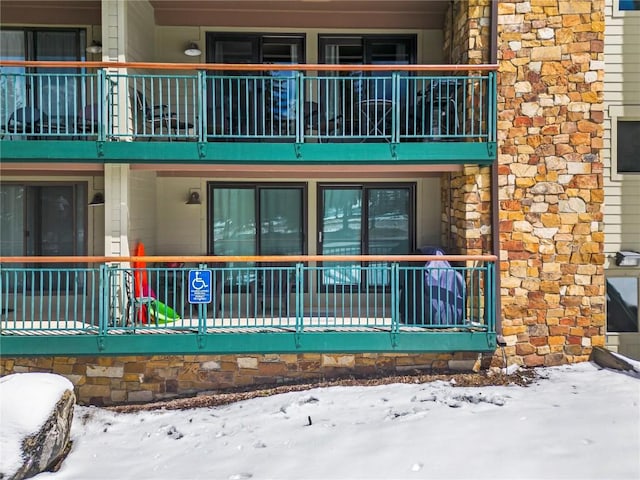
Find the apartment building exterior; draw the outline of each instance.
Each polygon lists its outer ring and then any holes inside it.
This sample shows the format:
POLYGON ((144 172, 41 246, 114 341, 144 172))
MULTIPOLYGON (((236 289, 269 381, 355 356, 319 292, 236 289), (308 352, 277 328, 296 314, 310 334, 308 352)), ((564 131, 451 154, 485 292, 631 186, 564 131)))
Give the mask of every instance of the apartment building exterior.
MULTIPOLYGON (((488 0, 371 2, 365 1, 191 2, 102 0, 93 2, 2 2, 2 113, 5 125, 2 143, 2 257, 64 256, 67 264, 47 265, 53 271, 69 270, 70 257, 104 256, 97 295, 91 327, 34 322, 38 310, 20 302, 22 284, 59 285, 61 281, 41 281, 43 266, 3 262, 3 334, 3 372, 43 369, 71 375, 84 402, 107 403, 141 400, 247 384, 387 371, 474 369, 513 363, 530 367, 588 360, 593 346, 615 344, 625 354, 637 337, 637 267, 615 266, 616 252, 638 250, 638 203, 634 202, 632 160, 615 169, 616 152, 629 152, 624 131, 635 128, 634 36, 624 30, 638 18, 637 3, 620 0, 492 2, 488 0), (126 296, 133 311, 146 295, 135 293, 142 280, 127 261, 141 242, 158 263, 148 269, 149 282, 181 318, 154 331, 140 314, 125 314, 137 327, 118 325, 126 296), (608 276, 615 285, 635 285, 635 332, 607 331, 608 276), (184 300, 194 271, 211 271, 215 313, 184 300), (407 255, 446 253, 436 295, 423 271, 435 257, 415 263, 407 255), (9 119, 19 109, 39 127, 19 130, 9 119), (122 287, 127 271, 134 278, 124 298, 104 284, 122 287), (212 256, 224 258, 224 266, 212 264, 212 256), (620 69, 608 79, 610 63, 620 69), (167 288, 167 276, 180 279, 167 288)), ((137 307, 148 315, 160 316, 154 302, 137 307)), ((625 294, 621 305, 633 312, 633 298, 625 294)))

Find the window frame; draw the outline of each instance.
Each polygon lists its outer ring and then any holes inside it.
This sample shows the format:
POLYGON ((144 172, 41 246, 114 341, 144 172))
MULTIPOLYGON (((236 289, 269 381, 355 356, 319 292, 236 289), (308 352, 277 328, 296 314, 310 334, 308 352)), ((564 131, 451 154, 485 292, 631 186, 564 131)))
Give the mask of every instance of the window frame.
POLYGON ((640 175, 640 164, 638 167, 638 171, 630 172, 619 172, 618 167, 618 121, 640 121, 640 106, 618 105, 609 106, 609 112, 611 124, 611 148, 610 152, 611 170, 611 179, 614 181, 620 181, 624 179, 626 175, 632 175, 630 176, 640 175))
MULTIPOLYGON (((361 224, 360 242, 362 255, 368 255, 367 247, 369 243, 369 221, 368 210, 365 206, 366 201, 370 198, 367 190, 383 189, 406 188, 409 194, 408 205, 409 224, 408 243, 409 254, 416 250, 417 221, 417 207, 416 203, 417 193, 417 182, 318 182, 316 190, 316 252, 322 254, 321 232, 324 238, 322 228, 324 203, 323 198, 324 191, 329 188, 340 189, 358 189, 362 190, 361 224)), ((321 291, 330 291, 336 284, 325 284, 318 278, 317 282, 321 291)), ((368 287, 368 291, 383 291, 389 287, 383 284, 373 284, 368 287)), ((367 277, 363 274, 359 284, 343 284, 346 285, 359 285, 363 288, 367 283, 367 277)))
POLYGON ((301 212, 302 240, 302 255, 308 253, 308 235, 309 231, 308 220, 308 184, 305 182, 242 182, 209 181, 207 184, 207 251, 209 255, 214 255, 213 220, 214 196, 214 190, 217 188, 243 188, 255 191, 254 202, 256 221, 256 237, 255 244, 257 255, 263 255, 260 253, 261 245, 261 228, 260 211, 259 207, 260 203, 259 197, 261 189, 300 189, 302 198, 301 212))
POLYGON ((325 51, 326 44, 330 41, 335 44, 342 45, 348 45, 353 43, 358 39, 362 50, 362 63, 356 65, 368 65, 371 58, 371 43, 375 41, 386 41, 406 42, 410 49, 409 55, 410 57, 408 64, 411 65, 416 63, 417 59, 417 51, 418 43, 416 34, 355 34, 319 33, 317 39, 318 49, 317 56, 320 64, 326 64, 327 62, 325 51))
POLYGON ((279 39, 290 39, 296 41, 300 46, 300 57, 297 64, 302 64, 306 63, 306 33, 283 33, 251 32, 242 33, 234 32, 206 32, 206 46, 207 44, 206 59, 206 63, 215 63, 215 43, 219 40, 226 40, 231 41, 235 40, 242 41, 250 41, 257 50, 251 53, 255 61, 259 64, 264 63, 263 53, 264 53, 264 44, 275 43, 270 40, 279 39))
POLYGON ((613 17, 638 16, 640 16, 640 9, 636 10, 624 10, 620 9, 620 0, 613 0, 613 11, 612 13, 613 17))
MULTIPOLYGON (((416 200, 417 184, 414 182, 318 182, 316 192, 316 215, 317 221, 316 230, 318 233, 316 240, 316 251, 321 252, 320 233, 323 203, 322 196, 323 191, 328 188, 342 189, 359 188, 364 192, 365 190, 403 188, 408 188, 409 192, 409 245, 410 253, 416 250, 417 215, 416 200)), ((362 229, 361 243, 363 252, 369 239, 368 224, 368 213, 366 217, 363 210, 362 213, 361 221, 362 229)), ((369 196, 363 195, 363 201, 369 196)), ((370 254, 366 251, 363 255, 370 254)))

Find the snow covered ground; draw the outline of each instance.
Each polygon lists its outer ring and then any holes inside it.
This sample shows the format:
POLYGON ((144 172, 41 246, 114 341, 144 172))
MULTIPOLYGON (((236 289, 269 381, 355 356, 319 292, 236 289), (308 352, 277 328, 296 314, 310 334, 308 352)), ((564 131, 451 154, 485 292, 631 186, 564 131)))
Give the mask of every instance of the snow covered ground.
POLYGON ((423 384, 398 384, 370 387, 329 387, 253 399, 225 406, 179 411, 150 411, 126 414, 93 407, 76 407, 72 432, 73 447, 59 472, 41 474, 35 479, 136 479, 227 479, 292 479, 636 479, 640 479, 640 373, 640 363, 633 362, 637 372, 633 373, 601 369, 592 362, 537 370, 540 378, 528 387, 460 387, 441 381, 423 384))

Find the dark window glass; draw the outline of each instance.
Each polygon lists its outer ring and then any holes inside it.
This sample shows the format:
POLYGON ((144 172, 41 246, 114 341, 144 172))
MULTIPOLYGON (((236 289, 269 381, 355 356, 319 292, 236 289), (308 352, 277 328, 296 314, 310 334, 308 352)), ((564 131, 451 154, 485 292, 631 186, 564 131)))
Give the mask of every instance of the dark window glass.
MULTIPOLYGON (((357 255, 362 254, 383 255, 406 254, 412 252, 414 233, 414 185, 382 185, 328 185, 319 187, 319 241, 318 252, 323 255, 357 255)), ((370 273, 369 278, 362 278, 358 262, 345 269, 345 263, 340 263, 339 268, 324 270, 322 284, 338 284, 355 285, 366 281, 369 286, 388 285, 390 280, 382 270, 377 273, 370 273)))
POLYGON ((634 121, 618 119, 617 124, 617 171, 620 173, 636 173, 640 172, 640 158, 637 153, 640 152, 640 120, 634 120, 634 121))
POLYGON ((608 277, 606 282, 607 318, 607 331, 612 332, 638 332, 638 283, 639 279, 636 277, 608 277))
POLYGON ((304 253, 304 227, 305 193, 304 187, 300 185, 283 185, 275 186, 244 184, 246 185, 210 185, 210 192, 210 251, 215 255, 292 255, 304 253))
POLYGON ((619 10, 624 11, 640 11, 640 0, 619 0, 619 10))

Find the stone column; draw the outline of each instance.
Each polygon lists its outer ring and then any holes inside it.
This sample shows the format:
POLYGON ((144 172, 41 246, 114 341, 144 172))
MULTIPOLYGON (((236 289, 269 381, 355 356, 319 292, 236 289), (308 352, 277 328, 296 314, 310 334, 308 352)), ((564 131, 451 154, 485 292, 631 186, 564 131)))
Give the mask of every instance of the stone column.
MULTIPOLYGON (((491 237, 491 212, 490 167, 479 167, 475 165, 464 165, 461 173, 443 175, 443 189, 448 192, 443 197, 443 245, 448 247, 449 253, 472 254, 487 254, 492 252, 491 237)), ((451 4, 446 16, 445 23, 444 57, 452 64, 486 64, 489 60, 489 46, 491 6, 490 0, 463 0, 451 4)))
POLYGON ((603 236, 603 171, 600 154, 603 143, 603 76, 604 0, 529 0, 531 1, 500 1, 498 27, 498 110, 501 291, 503 311, 502 330, 512 362, 529 366, 549 365, 586 360, 593 346, 604 344, 605 314, 603 236))

